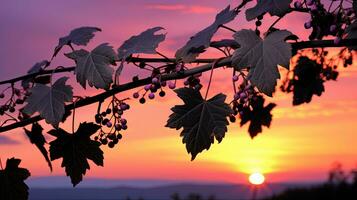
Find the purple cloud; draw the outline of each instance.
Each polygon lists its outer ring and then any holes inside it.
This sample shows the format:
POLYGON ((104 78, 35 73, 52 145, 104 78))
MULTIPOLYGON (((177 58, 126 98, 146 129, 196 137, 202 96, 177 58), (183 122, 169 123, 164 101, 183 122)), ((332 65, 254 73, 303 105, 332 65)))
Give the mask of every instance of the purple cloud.
POLYGON ((151 9, 167 11, 177 11, 185 13, 206 14, 204 13, 215 13, 217 12, 216 8, 212 7, 204 6, 192 5, 174 4, 148 4, 146 7, 146 8, 151 9))
POLYGON ((14 145, 21 144, 17 141, 13 140, 6 136, 0 136, 0 145, 14 145))

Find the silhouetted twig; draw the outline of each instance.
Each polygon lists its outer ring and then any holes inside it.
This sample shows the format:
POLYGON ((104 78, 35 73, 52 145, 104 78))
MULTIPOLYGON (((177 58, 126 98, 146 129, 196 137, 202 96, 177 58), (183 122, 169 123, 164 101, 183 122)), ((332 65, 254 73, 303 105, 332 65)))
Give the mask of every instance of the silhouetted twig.
MULTIPOLYGON (((152 79, 151 77, 146 77, 148 78, 141 79, 137 81, 131 82, 117 86, 111 89, 97 95, 90 97, 88 97, 78 101, 74 104, 73 103, 66 106, 66 111, 85 106, 98 102, 100 102, 107 98, 124 91, 130 90, 151 83, 152 79)), ((342 41, 338 44, 334 44, 334 40, 309 41, 303 42, 299 42, 291 43, 294 50, 310 48, 332 47, 351 46, 357 46, 357 39, 347 39, 342 41)), ((186 78, 190 76, 211 70, 212 64, 216 59, 198 59, 193 63, 210 63, 204 65, 193 68, 185 71, 162 75, 161 80, 165 81, 168 80, 174 80, 186 78)), ((38 115, 37 115, 30 118, 1 127, 0 128, 0 133, 8 131, 17 128, 25 126, 43 119, 38 115)), ((19 77, 5 81, 0 82, 0 84, 8 83, 12 83, 28 78, 39 75, 53 73, 53 70, 46 70, 39 73, 31 74, 25 76, 19 77)), ((167 58, 131 58, 130 61, 133 62, 167 62, 167 58)), ((231 65, 230 57, 226 57, 215 64, 213 68, 218 68, 231 65)), ((75 67, 70 67, 57 70, 55 72, 64 72, 73 71, 75 67)), ((175 63, 175 58, 171 60, 175 63)))

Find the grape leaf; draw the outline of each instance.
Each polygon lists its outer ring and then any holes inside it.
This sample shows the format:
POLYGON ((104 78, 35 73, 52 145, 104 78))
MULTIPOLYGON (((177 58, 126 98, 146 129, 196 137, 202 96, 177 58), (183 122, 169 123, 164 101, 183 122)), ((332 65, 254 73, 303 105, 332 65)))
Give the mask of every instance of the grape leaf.
POLYGON ((47 84, 51 83, 51 75, 38 75, 40 76, 36 76, 33 81, 34 83, 38 83, 46 85, 47 84))
POLYGON ((121 61, 119 65, 115 71, 115 75, 114 78, 115 76, 114 84, 119 85, 119 78, 124 67, 124 61, 121 61))
POLYGON ((48 155, 48 153, 45 147, 44 146, 46 142, 46 141, 42 133, 43 129, 38 123, 33 123, 31 130, 31 131, 24 128, 24 130, 26 134, 30 140, 31 143, 36 145, 36 146, 40 151, 44 157, 47 162, 50 169, 52 172, 52 165, 48 155))
POLYGON ((19 165, 21 161, 20 159, 12 158, 7 160, 5 169, 0 169, 0 199, 5 200, 27 200, 29 195, 29 187, 25 184, 24 180, 25 180, 30 176, 30 172, 27 169, 23 168, 19 168, 19 165))
POLYGON ((50 142, 50 156, 52 161, 58 159, 62 158, 62 162, 61 166, 65 168, 66 175, 70 177, 72 183, 75 187, 83 178, 88 168, 89 171, 90 167, 88 161, 88 159, 93 161, 97 166, 103 166, 103 152, 100 148, 100 143, 91 139, 90 136, 96 133, 101 126, 91 123, 83 122, 85 123, 81 123, 79 127, 75 133, 71 134, 62 129, 54 129, 49 131, 48 133, 56 137, 56 140, 50 142))
POLYGON ((202 152, 205 149, 209 149, 214 142, 214 137, 220 143, 224 137, 227 130, 228 121, 227 120, 227 116, 232 113, 232 111, 228 104, 225 103, 226 96, 222 94, 219 94, 207 101, 203 99, 199 91, 189 88, 180 88, 175 91, 185 104, 183 105, 177 105, 170 109, 174 112, 169 117, 166 127, 178 129, 183 128, 181 135, 186 146, 187 152, 192 154, 192 160, 194 160, 198 153, 202 152))
POLYGON ((101 31, 101 29, 96 27, 81 27, 72 30, 69 35, 60 38, 59 41, 58 45, 55 48, 54 52, 53 57, 55 57, 64 45, 71 45, 72 43, 77 45, 81 45, 83 46, 87 45, 90 40, 94 37, 94 33, 98 31, 101 31))
MULTIPOLYGON (((346 39, 357 39, 357 20, 355 20, 352 24, 348 26, 346 30, 347 34, 346 39)), ((349 49, 352 50, 357 50, 357 46, 350 46, 349 49)))
POLYGON ((65 109, 65 112, 62 118, 61 122, 64 123, 67 119, 72 113, 72 111, 68 109, 65 109))
POLYGON ((191 38, 185 45, 176 52, 175 56, 177 60, 180 60, 184 62, 190 62, 194 60, 200 53, 204 52, 206 48, 210 47, 210 42, 212 38, 217 31, 220 26, 230 22, 237 16, 238 12, 234 10, 230 10, 230 6, 228 6, 218 14, 217 15, 215 21, 209 26, 192 37, 191 38))
POLYGON ((51 124, 56 127, 57 127, 63 116, 65 112, 65 102, 71 102, 73 94, 72 87, 69 85, 65 85, 65 84, 69 77, 62 77, 55 82, 51 87, 41 84, 36 84, 31 90, 31 94, 27 100, 26 100, 28 104, 24 107, 23 112, 29 115, 31 115, 36 112, 40 113, 41 117, 45 119, 47 123, 51 124))
POLYGON ((140 35, 133 36, 124 42, 118 49, 118 56, 120 60, 125 59, 131 55, 135 53, 155 54, 156 53, 156 49, 160 43, 164 41, 166 36, 165 34, 154 34, 157 32, 164 29, 165 28, 159 27, 155 27, 147 30, 139 34, 140 35))
POLYGON ((272 109, 277 105, 273 103, 270 103, 266 106, 264 108, 264 103, 265 99, 261 96, 257 96, 255 99, 250 102, 251 107, 243 107, 240 125, 242 126, 246 124, 246 123, 250 121, 250 125, 249 126, 248 131, 252 139, 260 133, 262 132, 262 127, 263 125, 269 128, 272 120, 272 114, 270 113, 272 109))
MULTIPOLYGON (((48 65, 49 63, 50 62, 46 60, 42 60, 44 61, 39 62, 34 65, 28 70, 27 74, 30 74, 40 72, 43 68, 43 67, 48 65)), ((30 82, 34 79, 32 78, 29 78, 22 80, 21 84, 24 89, 30 88, 29 87, 30 82)))
POLYGON ((268 35, 264 40, 257 36, 253 30, 248 30, 244 29, 234 34, 234 39, 242 46, 233 52, 232 63, 239 70, 249 67, 250 68, 248 77, 255 86, 262 92, 269 96, 275 91, 276 81, 280 76, 277 66, 278 64, 286 68, 289 68, 290 60, 292 54, 291 45, 285 41, 286 38, 292 35, 292 33, 286 30, 280 31, 275 31, 268 35))
POLYGON ((254 7, 246 10, 246 18, 249 22, 250 21, 267 12, 269 12, 270 15, 275 16, 282 16, 284 15, 290 11, 290 5, 292 1, 293 0, 257 0, 257 5, 254 7))
POLYGON ((103 43, 95 48, 90 52, 83 49, 72 52, 65 55, 69 58, 76 60, 76 65, 75 72, 77 80, 82 86, 84 88, 86 88, 86 81, 92 87, 106 89, 108 89, 113 81, 112 75, 114 70, 110 65, 112 64, 115 65, 116 55, 112 47, 107 44, 109 43, 103 43))

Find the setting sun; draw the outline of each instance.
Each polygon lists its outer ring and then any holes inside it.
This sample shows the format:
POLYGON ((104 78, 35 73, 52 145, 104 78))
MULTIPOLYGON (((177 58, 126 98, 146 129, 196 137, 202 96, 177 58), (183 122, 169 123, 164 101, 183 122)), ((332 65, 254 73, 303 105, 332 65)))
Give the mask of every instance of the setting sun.
POLYGON ((254 185, 260 185, 264 183, 265 179, 264 175, 260 173, 252 173, 249 177, 249 182, 254 185))

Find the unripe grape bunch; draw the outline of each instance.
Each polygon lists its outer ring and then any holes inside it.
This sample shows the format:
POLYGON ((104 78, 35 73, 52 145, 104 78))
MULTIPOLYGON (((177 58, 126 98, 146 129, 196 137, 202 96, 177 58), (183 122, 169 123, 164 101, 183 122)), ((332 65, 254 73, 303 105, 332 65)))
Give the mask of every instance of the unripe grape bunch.
POLYGON ((94 139, 99 142, 103 145, 107 145, 111 148, 115 147, 122 138, 122 132, 128 128, 127 121, 123 116, 124 112, 130 109, 130 105, 126 103, 127 99, 121 100, 118 99, 114 96, 112 100, 104 111, 100 112, 100 107, 99 105, 97 113, 95 116, 95 122, 99 125, 101 125, 101 129, 98 134, 94 139))

